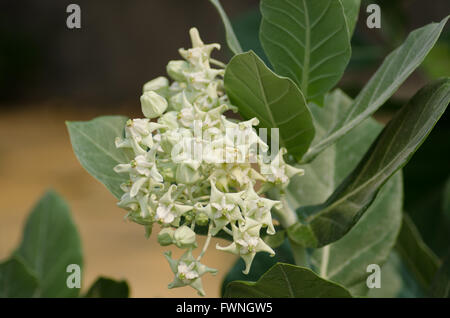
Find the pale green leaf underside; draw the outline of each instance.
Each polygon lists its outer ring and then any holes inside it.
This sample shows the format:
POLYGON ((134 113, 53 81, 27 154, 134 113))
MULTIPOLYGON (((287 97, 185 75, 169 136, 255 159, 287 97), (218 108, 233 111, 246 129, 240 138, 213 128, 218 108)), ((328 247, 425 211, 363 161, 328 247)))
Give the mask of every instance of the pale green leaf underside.
POLYGON ((331 298, 347 298, 351 297, 350 293, 343 287, 335 283, 322 279, 309 269, 288 264, 278 263, 271 268, 256 282, 234 281, 228 284, 225 291, 225 297, 242 298, 331 298))
MULTIPOLYGON (((311 257, 311 265, 317 273, 348 288, 355 295, 362 295, 367 292, 367 285, 360 289, 358 285, 366 279, 367 275, 365 270, 368 264, 382 264, 386 259, 395 243, 401 223, 403 193, 401 176, 399 174, 384 186, 373 203, 355 227, 340 240, 329 245, 325 248, 314 250, 311 257)), ((369 117, 365 122, 354 129, 336 143, 328 148, 309 164, 300 166, 305 169, 305 175, 293 178, 288 188, 287 197, 290 207, 295 209, 305 205, 319 204, 327 199, 336 187, 356 166, 362 157, 381 130, 382 126, 369 117)), ((310 106, 315 121, 316 137, 319 138, 339 120, 339 115, 347 109, 352 103, 351 99, 339 90, 335 90, 325 98, 325 107, 310 106)))
POLYGON ((372 114, 390 98, 400 86, 409 76, 422 62, 437 40, 448 19, 448 16, 439 23, 433 23, 411 32, 403 44, 398 48, 388 55, 380 67, 356 98, 353 104, 339 123, 322 139, 313 144, 303 159, 306 162, 311 160, 318 154, 372 114))
POLYGON ((225 78, 225 89, 232 103, 237 106, 241 115, 247 119, 255 117, 259 119, 259 127, 268 129, 267 134, 271 133, 270 128, 279 128, 280 145, 286 147, 289 153, 299 158, 306 152, 314 137, 314 127, 311 115, 301 92, 290 79, 280 77, 267 68, 259 57, 251 51, 233 57, 226 69, 225 78))
POLYGON ((410 102, 401 109, 387 126, 357 167, 351 174, 337 189, 324 204, 303 208, 298 211, 302 222, 291 227, 287 232, 293 240, 300 244, 313 247, 320 247, 336 241, 346 234, 359 219, 376 196, 380 187, 399 169, 406 164, 409 159, 421 144, 445 110, 450 100, 450 79, 444 79, 429 85, 419 91, 410 102))
POLYGON ((67 122, 67 125, 74 152, 83 167, 93 176, 101 182, 119 199, 123 192, 120 188, 120 184, 127 181, 127 177, 123 174, 117 174, 113 169, 118 163, 128 163, 134 158, 131 150, 117 149, 115 145, 115 138, 123 136, 125 124, 128 118, 121 116, 102 116, 86 122, 67 122))
POLYGON ((313 1, 303 0, 261 0, 261 7, 262 19, 260 31, 260 38, 263 48, 275 70, 278 74, 291 78, 300 88, 308 101, 324 94, 332 88, 340 79, 351 56, 351 49, 347 27, 344 15, 344 11, 340 1, 332 0, 313 1))
POLYGON ((226 13, 221 5, 219 0, 209 0, 214 6, 220 15, 225 29, 227 45, 234 54, 238 54, 243 52, 243 51, 231 24, 226 13))
POLYGON ((321 276, 330 280, 341 284, 351 291, 354 296, 365 296, 369 290, 366 285, 360 286, 366 280, 368 275, 366 269, 369 264, 377 264, 381 266, 386 260, 395 244, 401 224, 402 216, 402 181, 401 172, 387 182, 382 188, 374 201, 355 226, 341 239, 320 249, 315 249, 312 258, 312 262, 315 266, 317 271, 321 276))
MULTIPOLYGON (((381 268, 381 281, 380 288, 372 288, 367 295, 367 297, 374 298, 415 298, 417 297, 422 298, 427 296, 418 283, 412 275, 395 249, 393 249, 386 262, 381 268)), ((366 282, 362 282, 360 285, 362 289, 367 289, 366 282)))

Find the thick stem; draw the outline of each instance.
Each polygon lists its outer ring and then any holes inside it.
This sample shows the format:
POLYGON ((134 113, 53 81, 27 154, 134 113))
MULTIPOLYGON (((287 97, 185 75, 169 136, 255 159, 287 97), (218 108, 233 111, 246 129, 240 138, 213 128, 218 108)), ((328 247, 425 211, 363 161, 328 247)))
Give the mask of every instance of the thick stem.
POLYGON ((291 209, 288 204, 288 203, 283 195, 280 199, 282 206, 283 206, 281 210, 279 209, 275 209, 277 215, 281 225, 286 229, 297 222, 298 220, 297 215, 294 210, 291 209))
POLYGON ((320 276, 324 278, 327 278, 327 269, 329 261, 330 247, 330 245, 326 245, 328 246, 323 247, 322 251, 322 255, 320 272, 320 276))
POLYGON ((292 240, 290 239, 289 241, 290 243, 294 259, 296 265, 304 267, 309 267, 309 263, 308 256, 306 250, 303 246, 299 245, 292 240))
MULTIPOLYGON (((276 210, 280 223, 285 229, 298 222, 298 218, 296 212, 290 208, 284 196, 283 195, 280 199, 283 206, 282 210, 276 210)), ((306 251, 304 247, 294 242, 293 240, 289 239, 294 259, 296 265, 301 266, 308 267, 309 265, 308 257, 306 251)))

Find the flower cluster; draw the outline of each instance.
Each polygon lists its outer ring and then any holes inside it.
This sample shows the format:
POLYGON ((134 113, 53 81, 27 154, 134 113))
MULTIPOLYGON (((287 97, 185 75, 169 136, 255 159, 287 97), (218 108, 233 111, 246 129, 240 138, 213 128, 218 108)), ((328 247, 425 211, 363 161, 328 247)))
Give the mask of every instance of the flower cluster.
POLYGON ((172 244, 186 251, 179 260, 173 260, 170 253, 165 253, 175 277, 169 288, 189 285, 204 295, 200 277, 208 272, 213 274, 217 271, 199 263, 212 237, 221 232, 228 234, 234 240, 229 246, 216 248, 241 256, 247 265, 243 273, 248 273, 255 254, 261 250, 274 255, 274 251, 261 239, 260 234, 262 227, 268 235, 275 234, 271 212, 272 208, 281 203, 261 196, 262 191, 272 187, 285 188, 293 174, 302 174, 303 170, 288 165, 283 161, 284 148, 269 162, 259 152, 267 152, 268 146, 256 133, 254 126, 259 125, 256 118, 241 122, 231 120, 223 115, 226 110, 236 110, 225 93, 223 83, 224 65, 210 57, 212 51, 221 47, 217 44, 204 44, 200 38, 197 29, 193 28, 190 32, 193 48, 178 50, 183 60, 170 61, 167 66, 167 72, 172 81, 165 77, 159 77, 145 84, 140 100, 145 118, 129 120, 126 124, 124 136, 116 138, 116 147, 133 149, 135 157, 131 162, 117 165, 114 169, 117 173, 127 173, 130 180, 121 186, 124 193, 118 205, 128 211, 127 218, 144 226, 149 236, 154 222, 162 225, 157 240, 163 246, 172 244), (209 229, 207 239, 199 256, 195 259, 192 253, 197 246, 195 226, 209 229), (211 68, 211 63, 219 67, 211 68), (258 181, 259 191, 255 190, 258 181))

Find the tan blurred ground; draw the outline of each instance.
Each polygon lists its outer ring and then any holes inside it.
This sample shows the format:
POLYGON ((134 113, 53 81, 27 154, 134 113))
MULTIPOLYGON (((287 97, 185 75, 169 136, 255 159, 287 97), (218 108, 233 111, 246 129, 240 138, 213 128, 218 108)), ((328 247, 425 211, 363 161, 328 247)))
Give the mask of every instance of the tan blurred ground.
MULTIPOLYGON (((8 106, 8 112, 3 111, 0 116, 0 260, 6 258, 20 241, 23 224, 30 210, 40 197, 47 189, 52 188, 62 195, 69 204, 82 239, 85 263, 84 272, 84 287, 89 286, 99 274, 118 279, 125 279, 130 283, 132 297, 197 297, 196 292, 188 287, 168 290, 166 285, 174 278, 162 253, 169 248, 162 248, 156 243, 154 234, 148 241, 144 237, 143 227, 123 220, 124 211, 115 206, 116 200, 103 186, 89 175, 80 165, 72 151, 64 120, 88 120, 99 115, 106 115, 104 110, 91 111, 87 108, 68 110, 61 102, 53 101, 38 107, 31 105, 16 107, 8 106)), ((234 256, 215 250, 214 246, 217 241, 213 241, 203 263, 220 271, 216 276, 204 276, 203 283, 208 297, 218 297, 222 279, 235 260, 234 256)))

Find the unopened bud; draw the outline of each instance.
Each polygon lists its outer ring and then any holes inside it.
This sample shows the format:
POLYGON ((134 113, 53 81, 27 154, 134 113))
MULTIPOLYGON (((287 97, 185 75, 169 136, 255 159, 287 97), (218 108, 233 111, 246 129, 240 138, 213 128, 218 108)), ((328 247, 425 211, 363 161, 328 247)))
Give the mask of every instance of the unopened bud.
POLYGON ((166 77, 160 76, 144 84, 143 89, 143 93, 147 92, 148 91, 154 91, 159 94, 165 97, 166 97, 168 89, 169 84, 169 80, 166 77))
POLYGON ((196 242, 196 235, 194 231, 193 231, 188 227, 184 225, 175 230, 173 237, 175 245, 180 248, 186 248, 191 247, 196 245, 195 240, 196 242))
POLYGON ((175 61, 170 61, 167 66, 167 73, 170 77, 176 81, 182 82, 186 81, 185 73, 188 69, 189 67, 189 63, 185 61, 181 60, 173 60, 175 61))
POLYGON ((174 229, 170 228, 163 228, 159 233, 157 238, 158 242, 161 246, 165 246, 169 245, 173 243, 173 239, 175 231, 174 229))
POLYGON ((153 91, 144 92, 140 99, 143 113, 147 118, 155 118, 161 116, 167 108, 168 104, 166 99, 157 93, 153 91))

